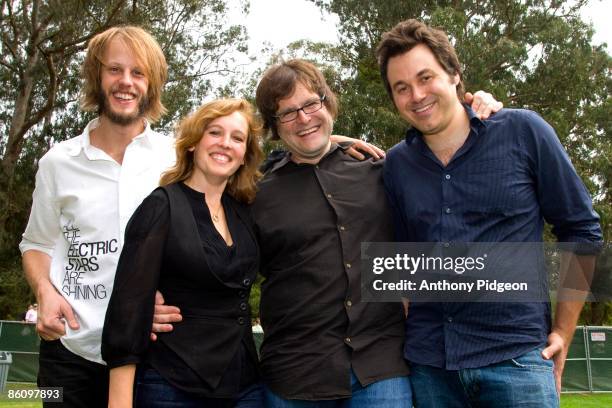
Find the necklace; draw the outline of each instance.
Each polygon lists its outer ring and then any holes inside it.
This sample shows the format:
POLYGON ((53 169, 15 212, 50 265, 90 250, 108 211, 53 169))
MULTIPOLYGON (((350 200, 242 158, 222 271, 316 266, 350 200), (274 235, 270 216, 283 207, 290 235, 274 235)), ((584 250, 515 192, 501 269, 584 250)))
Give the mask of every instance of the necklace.
POLYGON ((215 223, 219 222, 220 218, 219 215, 222 208, 222 204, 220 201, 218 209, 213 214, 211 211, 211 217, 214 223, 215 221, 215 223))

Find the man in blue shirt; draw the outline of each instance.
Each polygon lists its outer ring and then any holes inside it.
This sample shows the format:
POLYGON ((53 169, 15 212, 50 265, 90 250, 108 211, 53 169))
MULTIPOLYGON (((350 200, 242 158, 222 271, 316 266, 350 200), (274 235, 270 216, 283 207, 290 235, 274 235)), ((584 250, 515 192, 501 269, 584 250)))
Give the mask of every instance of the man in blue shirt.
MULTIPOLYGON (((407 242, 542 242, 544 221, 552 224, 554 233, 560 242, 576 242, 599 245, 602 239, 598 215, 593 211, 591 198, 550 125, 533 111, 504 109, 488 120, 480 120, 462 100, 461 65, 445 33, 414 20, 406 20, 384 35, 377 51, 383 81, 401 116, 412 126, 405 139, 390 150, 385 164, 384 181, 395 219, 397 240, 407 242)), ((558 394, 564 361, 583 302, 558 302, 554 324, 550 323, 550 306, 547 302, 483 303, 411 303, 406 326, 405 358, 410 361, 415 405, 419 407, 468 407, 558 406, 558 394)))

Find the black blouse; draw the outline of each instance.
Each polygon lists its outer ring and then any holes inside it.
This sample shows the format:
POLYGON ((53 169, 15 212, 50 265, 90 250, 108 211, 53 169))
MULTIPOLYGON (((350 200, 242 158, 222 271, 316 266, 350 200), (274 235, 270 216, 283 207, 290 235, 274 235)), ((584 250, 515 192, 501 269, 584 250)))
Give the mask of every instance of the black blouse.
POLYGON ((117 269, 113 291, 107 311, 103 335, 102 354, 110 368, 133 363, 145 363, 156 369, 168 382, 185 391, 208 397, 234 397, 246 386, 257 380, 256 356, 249 319, 248 294, 258 266, 259 253, 252 229, 251 217, 246 208, 225 193, 221 198, 233 244, 229 247, 215 228, 203 194, 181 184, 155 190, 137 209, 127 227, 124 246, 117 269), (167 303, 180 307, 184 321, 174 324, 173 333, 159 333, 157 342, 150 342, 149 338, 156 288, 161 291, 167 303))

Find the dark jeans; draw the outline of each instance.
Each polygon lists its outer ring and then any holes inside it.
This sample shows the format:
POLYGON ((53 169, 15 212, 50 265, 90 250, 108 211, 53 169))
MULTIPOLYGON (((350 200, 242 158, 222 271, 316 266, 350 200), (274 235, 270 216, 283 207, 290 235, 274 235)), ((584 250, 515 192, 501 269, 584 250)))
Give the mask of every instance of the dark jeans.
POLYGON ((173 407, 190 408, 197 408, 201 407, 212 408, 263 408, 263 399, 262 388, 260 384, 254 384, 241 391, 240 395, 234 399, 212 398, 200 397, 196 395, 182 391, 167 382, 155 369, 148 367, 140 367, 137 371, 135 383, 136 385, 134 401, 134 407, 151 408, 169 408, 173 407))
POLYGON ((85 407, 104 408, 108 406, 108 390, 109 372, 106 366, 87 360, 69 351, 62 345, 60 340, 50 341, 41 340, 39 360, 38 387, 63 387, 63 403, 51 402, 42 403, 44 408, 72 407, 79 408, 85 407))

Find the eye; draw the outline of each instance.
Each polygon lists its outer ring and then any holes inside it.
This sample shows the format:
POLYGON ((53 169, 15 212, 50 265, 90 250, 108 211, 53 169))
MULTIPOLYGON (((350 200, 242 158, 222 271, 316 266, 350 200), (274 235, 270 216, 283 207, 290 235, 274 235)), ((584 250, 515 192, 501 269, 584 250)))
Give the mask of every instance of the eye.
POLYGON ((242 135, 233 135, 232 138, 235 142, 242 143, 244 143, 246 138, 242 135))
POLYGON ((112 74, 115 74, 120 72, 120 68, 116 66, 110 66, 106 69, 112 74))
POLYGON ((279 115, 278 115, 281 121, 286 121, 291 120, 295 117, 297 116, 297 110, 293 110, 285 112, 284 112, 279 115))
POLYGON ((145 76, 144 72, 140 70, 133 70, 132 73, 134 77, 140 78, 144 78, 145 76))
POLYGON ((431 80, 432 76, 430 75, 426 75, 422 77, 422 82, 426 83, 427 82, 431 80))

